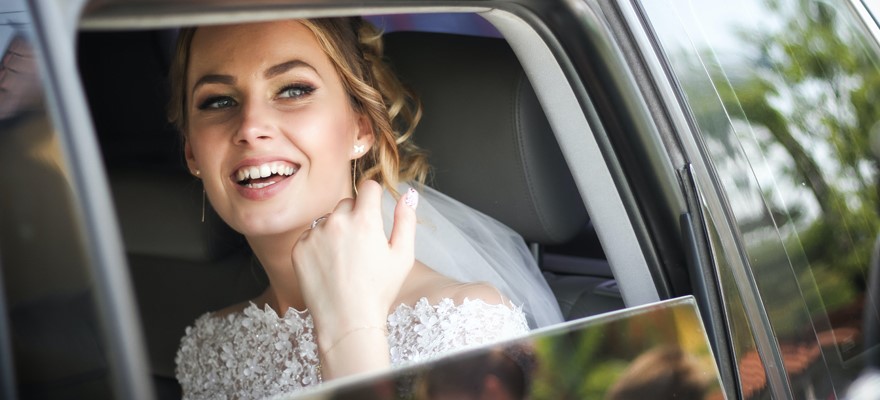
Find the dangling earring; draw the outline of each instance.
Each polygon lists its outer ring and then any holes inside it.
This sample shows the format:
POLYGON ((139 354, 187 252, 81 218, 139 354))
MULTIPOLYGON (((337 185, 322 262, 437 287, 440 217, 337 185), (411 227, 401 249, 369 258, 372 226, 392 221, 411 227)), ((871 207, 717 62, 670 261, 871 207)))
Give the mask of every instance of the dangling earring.
MULTIPOLYGON (((357 158, 353 159, 352 176, 352 180, 353 190, 356 196, 358 195, 357 186, 356 174, 357 170, 357 158)), ((355 144, 354 147, 354 152, 357 154, 363 153, 365 149, 365 145, 361 144, 355 144)))
MULTIPOLYGON (((203 193, 202 197, 201 214, 201 222, 204 223, 205 221, 205 202, 206 192, 205 194, 204 183, 203 186, 203 193)), ((200 170, 195 170, 194 173, 196 176, 200 176, 200 170)))
POLYGON ((205 199, 206 195, 204 187, 203 188, 202 204, 201 213, 201 222, 204 223, 205 221, 205 199))
POLYGON ((356 198, 358 194, 356 177, 357 165, 357 159, 356 157, 353 161, 352 174, 352 185, 355 196, 356 198))

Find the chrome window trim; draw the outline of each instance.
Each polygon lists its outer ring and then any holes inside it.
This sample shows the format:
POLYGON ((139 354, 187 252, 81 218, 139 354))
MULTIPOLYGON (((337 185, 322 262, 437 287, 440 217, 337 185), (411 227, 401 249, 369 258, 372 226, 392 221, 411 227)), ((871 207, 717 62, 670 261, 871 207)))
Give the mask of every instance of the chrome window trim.
MULTIPOLYGON (((765 364, 766 375, 774 398, 792 398, 791 387, 784 370, 778 343, 773 337, 772 328, 742 245, 738 237, 738 229, 730 213, 727 201, 711 163, 707 159, 703 144, 691 124, 686 112, 682 107, 676 85, 671 82, 663 63, 656 52, 655 45, 646 31, 632 2, 624 1, 620 3, 620 9, 631 30, 647 67, 661 96, 672 101, 665 102, 670 120, 676 131, 689 134, 679 134, 684 153, 692 164, 696 182, 704 200, 707 212, 718 227, 718 233, 724 247, 736 250, 739 256, 729 259, 734 277, 741 292, 749 295, 741 296, 747 316, 750 321, 757 349, 765 364)), ((721 296, 725 296, 724 290, 720 290, 721 296)))

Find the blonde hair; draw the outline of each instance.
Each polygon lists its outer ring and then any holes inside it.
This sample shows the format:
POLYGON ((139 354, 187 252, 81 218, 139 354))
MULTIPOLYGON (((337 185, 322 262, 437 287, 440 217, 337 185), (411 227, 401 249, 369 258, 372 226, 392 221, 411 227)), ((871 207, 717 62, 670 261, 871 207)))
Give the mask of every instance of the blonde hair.
MULTIPOLYGON (((357 17, 343 18, 311 19, 299 21, 313 33, 319 44, 334 66, 350 98, 353 109, 367 118, 370 122, 375 139, 370 151, 354 163, 355 185, 366 179, 376 180, 397 197, 396 185, 401 181, 425 182, 429 169, 426 152, 418 147, 411 139, 422 113, 421 105, 417 97, 401 83, 383 59, 383 46, 381 34, 372 24, 357 17)), ((171 93, 168 111, 168 119, 185 135, 187 131, 186 77, 192 40, 197 28, 183 28, 178 37, 177 46, 170 70, 171 93)))

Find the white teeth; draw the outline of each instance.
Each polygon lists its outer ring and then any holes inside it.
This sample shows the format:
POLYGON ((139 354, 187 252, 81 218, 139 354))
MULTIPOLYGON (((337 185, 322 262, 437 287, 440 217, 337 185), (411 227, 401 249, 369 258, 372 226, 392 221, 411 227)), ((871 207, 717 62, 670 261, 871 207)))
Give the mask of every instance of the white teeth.
MULTIPOLYGON (((265 178, 275 174, 285 175, 288 176, 292 175, 297 171, 296 167, 287 165, 286 163, 278 162, 273 162, 255 166, 243 167, 236 172, 235 177, 237 182, 242 182, 251 179, 265 178)), ((251 185, 246 185, 249 187, 256 187, 251 185)))
POLYGON ((245 184, 247 185, 244 185, 249 188, 261 189, 262 188, 275 184, 274 180, 269 182, 245 184))

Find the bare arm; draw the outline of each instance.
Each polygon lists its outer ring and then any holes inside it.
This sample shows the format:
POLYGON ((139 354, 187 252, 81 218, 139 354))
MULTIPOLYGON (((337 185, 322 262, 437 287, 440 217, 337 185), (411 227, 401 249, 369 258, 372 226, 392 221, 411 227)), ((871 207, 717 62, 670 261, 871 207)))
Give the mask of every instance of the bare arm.
POLYGON ((376 182, 367 181, 359 185, 359 198, 342 200, 331 215, 316 228, 306 232, 293 248, 292 261, 307 305, 314 319, 323 378, 327 380, 358 373, 382 370, 391 364, 385 329, 388 312, 414 262, 415 210, 418 194, 412 191, 401 197, 395 210, 395 220, 390 240, 385 237, 380 208, 382 189, 376 182))

